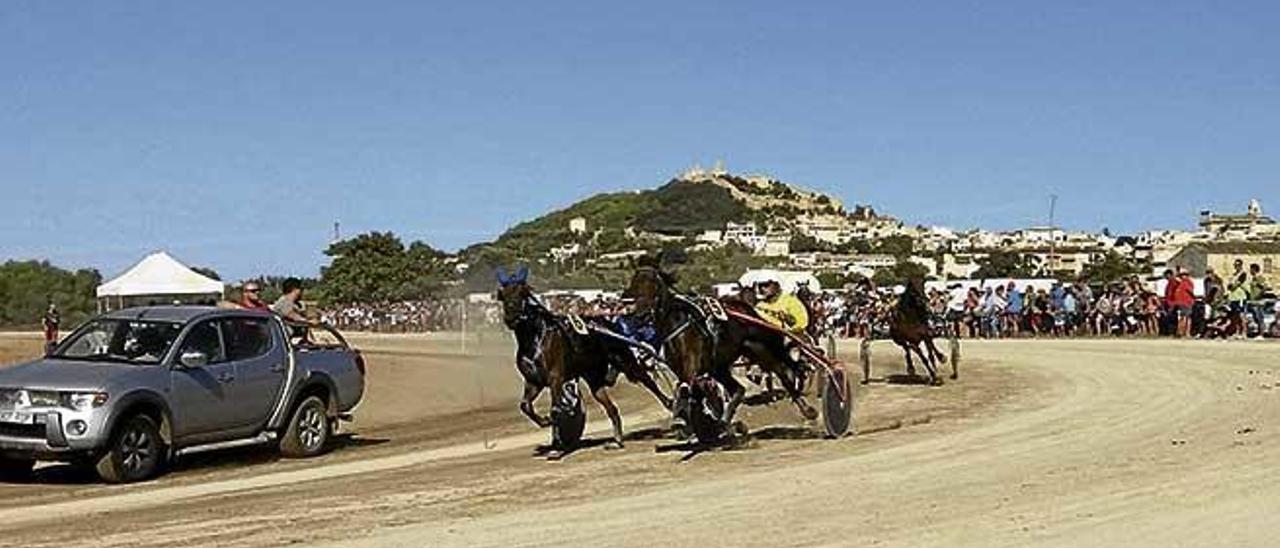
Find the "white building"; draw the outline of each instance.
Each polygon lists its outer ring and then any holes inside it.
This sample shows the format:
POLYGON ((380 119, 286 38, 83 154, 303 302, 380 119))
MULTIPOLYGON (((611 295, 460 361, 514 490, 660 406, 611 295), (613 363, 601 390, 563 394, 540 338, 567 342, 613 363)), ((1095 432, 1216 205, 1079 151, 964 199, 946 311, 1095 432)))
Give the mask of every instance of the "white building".
POLYGON ((571 258, 579 254, 581 250, 581 246, 576 243, 571 244, 566 244, 550 249, 548 253, 553 259, 559 262, 562 262, 571 258))
POLYGON ((968 279, 980 268, 979 261, 987 257, 987 253, 947 253, 942 256, 942 261, 935 271, 944 279, 968 279))
POLYGON ((758 228, 754 222, 740 223, 728 222, 723 233, 723 240, 727 242, 735 242, 747 245, 746 241, 757 236, 758 228))
POLYGON ((569 231, 574 234, 584 234, 587 230, 587 222, 585 218, 581 217, 577 217, 569 220, 569 231))
POLYGON ((757 253, 764 256, 773 257, 787 257, 790 253, 790 247, 791 233, 788 231, 771 231, 764 236, 764 243, 757 253))
POLYGON ((723 230, 705 230, 695 238, 698 243, 719 244, 723 243, 725 239, 723 230))
POLYGON ((821 217, 801 217, 795 224, 797 231, 818 241, 836 245, 841 245, 847 243, 855 237, 855 231, 852 223, 842 216, 823 216, 821 217))

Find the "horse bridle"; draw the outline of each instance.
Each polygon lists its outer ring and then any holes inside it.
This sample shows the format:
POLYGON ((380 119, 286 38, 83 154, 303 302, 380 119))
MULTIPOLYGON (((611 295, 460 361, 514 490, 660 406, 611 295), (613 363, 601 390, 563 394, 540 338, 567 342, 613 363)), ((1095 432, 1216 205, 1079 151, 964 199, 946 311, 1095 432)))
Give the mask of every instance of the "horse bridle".
POLYGON ((520 311, 511 323, 513 331, 520 326, 528 326, 532 329, 531 354, 518 354, 517 359, 517 366, 526 379, 536 378, 539 372, 538 364, 541 359, 542 344, 547 328, 546 317, 549 312, 533 297, 531 290, 521 296, 520 311))
POLYGON ((695 301, 675 291, 667 281, 660 270, 655 267, 646 266, 639 269, 650 272, 656 281, 658 293, 654 298, 655 301, 648 312, 653 318, 656 326, 658 316, 665 317, 672 306, 673 302, 683 304, 692 314, 688 316, 660 340, 660 349, 667 349, 670 343, 692 326, 698 326, 702 332, 714 342, 718 337, 709 324, 709 318, 695 301))

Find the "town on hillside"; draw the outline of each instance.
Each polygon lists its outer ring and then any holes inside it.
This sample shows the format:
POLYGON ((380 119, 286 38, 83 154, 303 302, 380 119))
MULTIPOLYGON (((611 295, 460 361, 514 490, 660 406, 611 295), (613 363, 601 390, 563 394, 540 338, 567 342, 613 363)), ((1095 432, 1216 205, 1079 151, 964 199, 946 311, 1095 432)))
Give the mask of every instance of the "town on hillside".
POLYGON ((837 199, 815 192, 802 190, 766 176, 734 176, 720 166, 709 170, 694 168, 681 173, 676 180, 719 186, 752 211, 766 213, 755 220, 728 220, 721 225, 686 234, 647 233, 627 226, 633 248, 592 254, 591 240, 604 228, 591 216, 576 216, 566 220, 564 241, 546 251, 544 256, 528 258, 540 263, 600 269, 615 269, 659 246, 694 254, 732 246, 746 250, 772 267, 822 273, 829 279, 873 277, 905 264, 918 265, 918 272, 932 280, 964 280, 986 277, 1052 277, 1072 280, 1112 262, 1132 274, 1155 278, 1168 269, 1182 268, 1201 278, 1209 268, 1227 273, 1236 258, 1261 265, 1263 275, 1274 284, 1280 281, 1280 223, 1264 214, 1260 202, 1254 198, 1239 212, 1200 211, 1195 229, 1152 229, 1129 235, 1066 230, 1053 226, 1035 226, 1006 231, 913 225, 861 205, 848 212, 837 199), (900 244, 885 247, 885 241, 900 244))

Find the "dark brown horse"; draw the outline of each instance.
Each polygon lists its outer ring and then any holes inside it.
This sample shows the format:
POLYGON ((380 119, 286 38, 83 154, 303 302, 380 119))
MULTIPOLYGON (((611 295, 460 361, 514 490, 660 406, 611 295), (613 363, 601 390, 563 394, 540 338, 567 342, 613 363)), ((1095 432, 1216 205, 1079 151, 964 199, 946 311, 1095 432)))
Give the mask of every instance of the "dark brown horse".
POLYGON ((620 447, 623 443, 621 415, 608 392, 616 377, 611 370, 620 371, 632 381, 642 384, 669 410, 671 403, 628 346, 610 338, 599 335, 590 330, 580 334, 572 325, 568 318, 548 310, 538 301, 526 279, 528 271, 520 270, 514 277, 499 273, 498 300, 502 303, 504 323, 515 333, 517 341, 516 365, 525 382, 520 409, 532 421, 541 427, 551 426, 553 421, 538 414, 534 408, 534 402, 544 389, 550 388, 552 393, 552 414, 572 412, 562 408, 574 395, 568 386, 580 378, 587 382, 593 396, 605 411, 613 426, 613 443, 620 447))
MULTIPOLYGON (((940 385, 944 383, 938 375, 938 363, 946 364, 947 358, 938 349, 933 341, 934 335, 930 322, 930 314, 921 279, 912 279, 906 285, 904 292, 900 296, 888 319, 890 339, 903 349, 906 358, 907 374, 913 378, 916 374, 912 356, 913 352, 920 357, 929 375, 929 382, 934 385, 940 385)), ((951 379, 956 379, 959 375, 953 359, 951 379)), ((864 369, 869 369, 869 362, 864 362, 864 369)), ((864 377, 864 384, 869 376, 869 370, 864 377)))
MULTIPOLYGON (((719 320, 693 297, 680 294, 673 288, 674 278, 653 264, 642 264, 635 271, 624 297, 634 299, 636 314, 650 316, 656 327, 666 361, 681 382, 675 397, 675 413, 690 422, 702 443, 713 442, 730 424, 745 394, 745 387, 734 378, 731 369, 739 357, 745 357, 779 378, 796 406, 807 419, 817 419, 817 411, 805 401, 802 391, 806 368, 790 356, 783 335, 756 325, 727 318, 719 320), (710 430, 699 427, 700 417, 718 423, 710 430), (721 408, 720 387, 728 393, 728 403, 721 408)), ((758 317, 752 307, 737 298, 718 301, 725 308, 758 317)))

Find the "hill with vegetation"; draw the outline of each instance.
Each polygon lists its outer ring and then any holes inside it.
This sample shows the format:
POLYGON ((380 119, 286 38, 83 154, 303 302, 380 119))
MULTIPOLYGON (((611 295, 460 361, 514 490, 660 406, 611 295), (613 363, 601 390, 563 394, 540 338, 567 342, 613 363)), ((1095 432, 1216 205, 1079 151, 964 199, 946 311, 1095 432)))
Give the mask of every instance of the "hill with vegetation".
MULTIPOLYGON (((618 252, 672 250, 684 252, 695 245, 697 236, 705 231, 724 229, 727 222, 754 222, 762 232, 772 227, 787 228, 799 216, 849 218, 868 212, 860 207, 854 214, 846 212, 838 199, 763 176, 739 176, 723 172, 692 171, 683 174, 652 190, 598 194, 513 227, 493 241, 474 245, 460 252, 460 260, 471 266, 464 287, 474 290, 489 286, 493 270, 502 265, 529 264, 536 278, 553 287, 587 287, 616 286, 625 273, 597 265, 588 268, 587 261, 618 252), (560 262, 551 258, 553 249, 576 246, 574 257, 560 262), (571 220, 583 218, 587 229, 576 233, 570 229, 571 220)), ((761 266, 769 262, 732 247, 726 250, 692 250, 685 254, 691 262, 686 268, 696 280, 718 274, 720 270, 741 272, 741 268, 761 266)))

